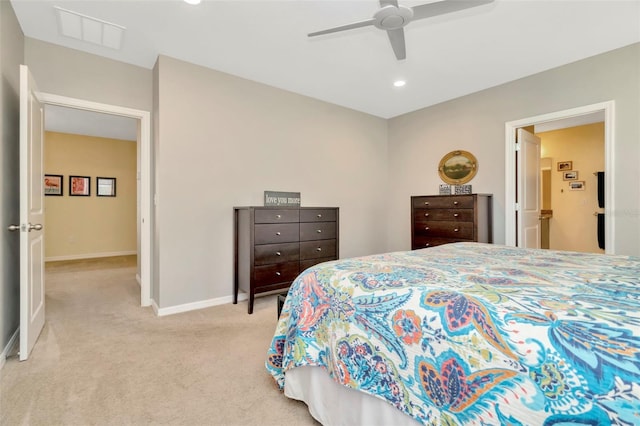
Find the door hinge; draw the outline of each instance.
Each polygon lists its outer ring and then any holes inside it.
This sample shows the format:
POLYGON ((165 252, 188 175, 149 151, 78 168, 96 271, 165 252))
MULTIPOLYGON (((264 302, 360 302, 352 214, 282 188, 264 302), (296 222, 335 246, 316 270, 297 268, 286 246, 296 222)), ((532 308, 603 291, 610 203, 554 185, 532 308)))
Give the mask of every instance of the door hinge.
POLYGON ((515 206, 515 211, 520 211, 520 203, 515 203, 514 208, 515 206))
POLYGON ((520 150, 520 145, 521 147, 520 143, 516 142, 514 146, 514 150, 517 152, 521 151, 520 150))

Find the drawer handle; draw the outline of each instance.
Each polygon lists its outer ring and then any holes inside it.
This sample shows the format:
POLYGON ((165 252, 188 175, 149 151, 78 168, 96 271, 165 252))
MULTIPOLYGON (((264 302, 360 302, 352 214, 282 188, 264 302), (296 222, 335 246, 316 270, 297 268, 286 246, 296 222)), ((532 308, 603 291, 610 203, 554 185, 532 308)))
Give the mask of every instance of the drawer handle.
POLYGON ((427 231, 431 229, 429 227, 425 227, 426 232, 427 231))
POLYGON ((323 230, 319 229, 318 228, 317 233, 322 233, 322 231, 323 230))
POLYGON ((276 217, 278 219, 280 219, 282 216, 279 214, 277 214, 276 217))
POLYGON ((322 250, 321 246, 320 248, 319 246, 316 250, 319 252, 323 251, 322 250))
POLYGON ((425 217, 429 217, 430 214, 429 213, 425 213, 424 217, 425 215, 425 217))
POLYGON ((458 213, 454 213, 453 215, 454 217, 458 217, 460 215, 458 213))
POLYGON ((317 214, 318 219, 319 218, 322 218, 322 214, 317 214))
POLYGON ((276 232, 276 235, 279 236, 281 235, 281 232, 277 231, 279 232, 276 232))
POLYGON ((454 228, 454 232, 459 232, 459 228, 454 228))
POLYGON ((281 276, 281 271, 280 273, 279 271, 275 273, 277 276, 281 276))
POLYGON ((426 201, 425 200, 424 205, 429 205, 429 203, 430 202, 426 201))
POLYGON ((454 201, 453 203, 454 205, 458 205, 458 201, 454 201))
POLYGON ((276 256, 281 256, 281 252, 278 251, 274 254, 276 254, 276 256))

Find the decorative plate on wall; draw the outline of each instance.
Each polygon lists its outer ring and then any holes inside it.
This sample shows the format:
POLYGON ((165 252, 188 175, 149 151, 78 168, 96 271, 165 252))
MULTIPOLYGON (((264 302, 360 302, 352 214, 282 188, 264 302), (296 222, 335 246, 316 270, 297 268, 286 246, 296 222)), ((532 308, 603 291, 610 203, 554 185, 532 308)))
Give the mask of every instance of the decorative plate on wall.
POLYGON ((467 183, 475 176, 478 167, 476 159, 474 155, 466 151, 460 150, 456 150, 445 155, 440 161, 438 170, 441 178, 444 182, 457 185, 467 183))

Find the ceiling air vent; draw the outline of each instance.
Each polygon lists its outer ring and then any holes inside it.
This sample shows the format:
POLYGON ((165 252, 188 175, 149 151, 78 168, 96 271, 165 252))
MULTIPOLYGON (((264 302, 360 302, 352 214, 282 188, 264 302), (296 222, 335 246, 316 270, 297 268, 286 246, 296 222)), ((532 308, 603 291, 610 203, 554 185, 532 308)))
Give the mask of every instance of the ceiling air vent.
POLYGON ((58 17, 58 25, 60 33, 65 36, 118 50, 120 49, 125 27, 79 13, 54 6, 58 17))

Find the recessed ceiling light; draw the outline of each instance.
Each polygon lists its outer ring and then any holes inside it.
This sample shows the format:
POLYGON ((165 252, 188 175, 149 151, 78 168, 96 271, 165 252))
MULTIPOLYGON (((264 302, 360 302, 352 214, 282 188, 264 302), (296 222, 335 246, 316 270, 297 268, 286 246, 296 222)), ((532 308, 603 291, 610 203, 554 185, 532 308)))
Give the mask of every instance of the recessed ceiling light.
POLYGON ((396 87, 401 87, 405 86, 406 82, 407 81, 402 80, 398 80, 393 83, 393 85, 396 87))
POLYGON ((200 3, 202 1, 200 0, 184 0, 185 3, 192 5, 196 5, 200 3))

